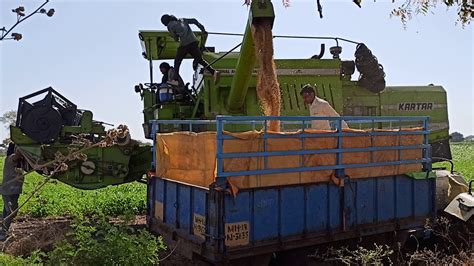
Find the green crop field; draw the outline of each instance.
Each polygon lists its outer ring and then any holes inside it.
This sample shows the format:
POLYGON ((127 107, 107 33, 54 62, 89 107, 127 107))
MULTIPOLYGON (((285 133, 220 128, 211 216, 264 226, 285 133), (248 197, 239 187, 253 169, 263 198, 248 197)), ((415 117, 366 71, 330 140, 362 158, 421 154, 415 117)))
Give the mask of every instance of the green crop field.
MULTIPOLYGON (((79 214, 85 215, 100 214, 115 216, 125 214, 144 214, 146 211, 146 185, 137 182, 128 184, 91 191, 86 191, 77 189, 54 180, 44 186, 39 193, 35 196, 20 210, 20 214, 27 214, 38 217, 51 216, 57 216, 79 214)), ((23 193, 20 198, 20 205, 30 195, 36 186, 44 180, 42 176, 35 173, 31 173, 25 177, 25 181, 23 189, 23 193)), ((2 169, 0 176, 3 180, 3 173, 4 155, 0 159, 0 169, 2 169)), ((0 206, 3 210, 3 202, 0 200, 0 206)))
MULTIPOLYGON (((460 142, 458 143, 451 143, 451 147, 453 158, 454 170, 461 173, 465 178, 465 179, 469 181, 474 179, 474 142, 460 142)), ((435 167, 441 167, 439 166, 447 167, 447 169, 451 169, 448 163, 437 163, 432 166, 435 167)))

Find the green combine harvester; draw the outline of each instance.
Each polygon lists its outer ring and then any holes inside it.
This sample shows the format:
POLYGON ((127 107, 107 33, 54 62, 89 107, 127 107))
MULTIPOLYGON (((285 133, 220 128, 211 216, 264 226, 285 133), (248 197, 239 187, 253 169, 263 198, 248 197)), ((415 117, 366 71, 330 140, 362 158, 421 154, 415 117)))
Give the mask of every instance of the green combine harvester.
MULTIPOLYGON (((321 45, 320 53, 310 58, 298 59, 275 59, 281 95, 281 116, 308 116, 309 112, 300 95, 300 88, 306 84, 317 85, 317 96, 328 101, 338 113, 344 116, 430 116, 432 157, 451 159, 446 92, 442 86, 418 86, 386 87, 383 70, 369 49, 363 44, 339 38, 326 38, 310 37, 319 41, 324 40, 335 45, 329 48, 330 58, 324 58, 325 46, 321 45), (356 60, 344 60, 340 58, 342 42, 357 45, 356 60), (357 81, 353 78, 356 67, 362 75, 357 81)), ((211 75, 200 66, 196 66, 192 81, 185 88, 163 87, 155 80, 153 64, 157 61, 174 59, 178 45, 167 31, 142 30, 138 33, 143 50, 142 54, 149 64, 150 82, 135 86, 135 91, 140 94, 143 105, 145 138, 154 139, 150 134, 152 120, 172 120, 181 119, 212 120, 218 115, 258 116, 262 113, 256 91, 256 77, 258 68, 251 29, 251 23, 260 19, 275 19, 271 2, 267 0, 266 5, 252 5, 248 22, 242 42, 231 51, 217 52, 211 47, 206 47, 207 36, 199 32, 194 33, 200 40, 204 58, 221 72, 220 82, 215 85, 211 75)), ((94 121, 92 112, 80 109, 72 102, 50 87, 21 98, 19 103, 17 124, 11 127, 11 139, 37 164, 53 160, 58 152, 66 154, 78 135, 94 143, 105 140, 106 132, 102 122, 94 121)), ((128 137, 113 146, 94 146, 86 150, 87 161, 68 161, 68 169, 55 175, 58 180, 81 189, 93 189, 140 180, 150 169, 152 158, 151 147, 139 144, 128 137)), ((170 132, 189 129, 184 126, 161 127, 159 132, 170 132)), ((406 124, 379 124, 379 128, 396 128, 400 126, 414 126, 406 124)), ((192 131, 214 130, 209 127, 200 127, 192 131)), ((250 129, 240 126, 240 130, 250 129)), ((349 125, 356 128, 360 125, 349 125)))
MULTIPOLYGON (((316 85, 317 95, 329 102, 341 116, 430 116, 430 140, 433 158, 441 158, 452 159, 449 144, 449 128, 446 92, 442 86, 385 86, 383 69, 371 52, 364 44, 339 38, 305 37, 331 42, 335 45, 329 49, 332 58, 323 58, 326 44, 321 44, 321 50, 319 54, 306 59, 275 59, 281 96, 281 116, 308 116, 309 112, 300 95, 300 89, 307 84, 316 85), (355 60, 342 60, 340 56, 342 49, 339 42, 346 42, 357 47, 355 60), (356 67, 361 74, 359 80, 352 80, 356 67)), ((213 120, 217 115, 256 116, 263 115, 256 92, 258 66, 256 62, 254 43, 250 28, 253 19, 250 19, 241 44, 240 52, 215 52, 215 47, 206 47, 207 36, 194 32, 200 39, 204 59, 222 73, 219 84, 214 84, 212 75, 199 66, 195 70, 190 87, 184 89, 185 93, 177 93, 184 90, 171 90, 171 100, 160 101, 160 93, 170 94, 168 87, 163 89, 153 76, 154 70, 153 66, 155 61, 174 59, 178 45, 167 31, 139 31, 139 37, 143 50, 142 56, 149 61, 150 83, 136 85, 135 90, 141 95, 144 105, 144 124, 145 136, 151 139, 149 121, 154 120, 195 119, 213 120)), ((395 128, 399 126, 415 126, 407 124, 380 124, 379 128, 395 128)), ((162 128, 162 132, 180 130, 177 128, 162 128)), ((288 38, 300 38, 303 36, 281 36, 288 38)), ((271 16, 264 13, 259 15, 266 17, 271 16)), ((351 127, 358 128, 358 124, 351 127)))

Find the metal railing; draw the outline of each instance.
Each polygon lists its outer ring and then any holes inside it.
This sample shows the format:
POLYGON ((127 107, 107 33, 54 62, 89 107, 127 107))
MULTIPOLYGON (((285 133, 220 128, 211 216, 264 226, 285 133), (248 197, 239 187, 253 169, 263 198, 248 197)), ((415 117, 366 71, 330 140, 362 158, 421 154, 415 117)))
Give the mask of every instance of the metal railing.
POLYGON ((297 116, 288 117, 266 116, 217 116, 215 120, 159 120, 153 121, 153 132, 159 132, 160 125, 187 125, 190 132, 194 125, 215 125, 217 141, 216 145, 217 177, 223 179, 233 176, 261 175, 270 174, 303 172, 323 170, 335 170, 336 177, 345 178, 345 169, 410 164, 423 164, 423 170, 427 172, 431 171, 431 147, 428 142, 429 128, 429 117, 354 117, 350 116, 340 117, 319 117, 297 116), (231 125, 250 125, 254 129, 261 129, 262 131, 263 151, 249 152, 238 152, 230 153, 224 152, 224 142, 227 140, 238 139, 230 134, 226 134, 226 127, 231 125), (346 137, 371 136, 401 136, 404 135, 423 135, 423 144, 413 145, 381 146, 374 146, 363 148, 343 148, 343 143, 346 137), (407 160, 400 159, 392 161, 366 163, 362 164, 345 164, 342 159, 344 153, 413 150, 422 149, 422 158, 407 160), (263 169, 240 171, 225 171, 224 166, 224 160, 232 158, 251 158, 254 157, 263 158, 263 169), (301 140, 301 146, 300 150, 268 151, 268 139, 276 139, 288 138, 301 140), (273 156, 300 156, 300 166, 289 168, 268 168, 268 159, 273 156), (308 166, 304 164, 303 156, 315 154, 336 154, 335 165, 308 166), (305 139, 312 138, 326 138, 331 137, 336 137, 337 148, 309 150, 305 148, 305 139), (273 120, 278 120, 283 125, 290 124, 294 132, 299 130, 299 134, 272 134, 268 132, 267 123, 273 120), (311 126, 311 121, 326 120, 332 124, 332 131, 318 134, 308 133, 307 129, 311 126), (422 130, 377 131, 382 123, 399 124, 398 129, 402 129, 402 124, 408 122, 419 125, 422 130), (345 132, 341 130, 343 121, 352 124, 357 123, 371 125, 366 127, 364 132, 345 132))

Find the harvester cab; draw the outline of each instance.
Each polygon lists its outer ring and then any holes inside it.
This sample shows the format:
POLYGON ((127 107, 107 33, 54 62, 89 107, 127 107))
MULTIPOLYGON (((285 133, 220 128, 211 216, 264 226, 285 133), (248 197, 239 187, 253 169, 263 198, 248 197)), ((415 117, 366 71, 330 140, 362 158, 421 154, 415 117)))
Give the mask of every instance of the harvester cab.
MULTIPOLYGON (((142 55, 149 63, 149 74, 150 80, 146 83, 141 83, 135 86, 135 92, 140 94, 141 98, 144 103, 144 119, 145 123, 143 125, 145 137, 152 139, 150 133, 149 120, 157 119, 181 119, 191 117, 193 112, 193 108, 196 104, 198 94, 201 87, 197 83, 198 78, 202 79, 203 73, 196 67, 192 83, 187 83, 183 86, 168 83, 164 84, 161 83, 161 77, 155 77, 156 61, 169 60, 174 59, 178 48, 178 44, 170 35, 167 31, 140 31, 138 35, 143 50, 142 55)), ((199 46, 203 49, 207 39, 207 35, 200 32, 194 32, 199 41, 199 46)), ((184 59, 190 59, 189 55, 184 59)))

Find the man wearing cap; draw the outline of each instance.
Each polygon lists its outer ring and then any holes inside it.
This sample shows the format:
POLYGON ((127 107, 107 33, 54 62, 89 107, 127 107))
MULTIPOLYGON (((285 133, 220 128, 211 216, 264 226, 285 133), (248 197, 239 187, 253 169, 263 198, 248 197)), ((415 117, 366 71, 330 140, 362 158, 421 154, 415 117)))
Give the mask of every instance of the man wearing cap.
MULTIPOLYGON (((331 106, 328 102, 322 99, 317 97, 314 88, 308 84, 303 87, 300 93, 303 98, 305 104, 309 106, 311 116, 332 117, 338 117, 340 116, 331 106)), ((312 120, 311 123, 313 129, 330 130, 331 128, 330 124, 328 120, 312 120)), ((342 121, 342 128, 348 128, 347 122, 342 121)))

